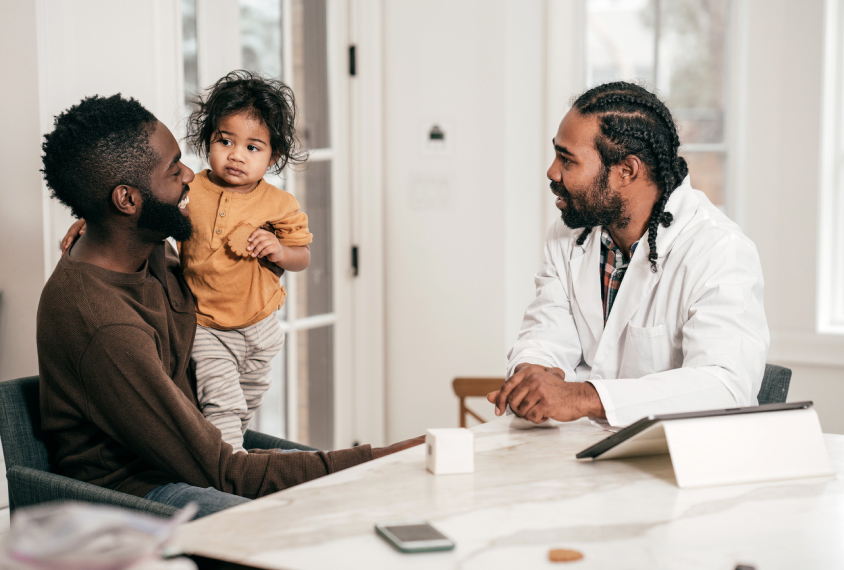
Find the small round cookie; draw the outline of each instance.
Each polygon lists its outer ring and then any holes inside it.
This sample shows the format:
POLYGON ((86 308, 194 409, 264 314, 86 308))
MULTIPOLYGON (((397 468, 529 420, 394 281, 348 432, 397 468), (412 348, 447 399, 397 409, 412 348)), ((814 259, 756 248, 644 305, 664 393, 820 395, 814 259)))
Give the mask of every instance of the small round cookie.
POLYGON ((567 549, 550 549, 548 555, 548 557, 551 562, 569 562, 579 560, 583 558, 583 554, 579 551, 567 549))
POLYGON ((228 236, 228 246, 234 254, 244 257, 249 257, 252 253, 246 249, 249 244, 248 240, 249 236, 253 233, 256 228, 252 225, 247 223, 242 223, 228 236))

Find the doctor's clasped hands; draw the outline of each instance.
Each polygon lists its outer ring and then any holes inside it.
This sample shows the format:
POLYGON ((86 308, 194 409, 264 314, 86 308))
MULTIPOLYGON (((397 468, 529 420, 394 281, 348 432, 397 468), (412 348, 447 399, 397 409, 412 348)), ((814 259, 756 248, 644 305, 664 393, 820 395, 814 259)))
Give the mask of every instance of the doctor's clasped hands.
POLYGON ((523 363, 516 367, 513 375, 504 383, 499 391, 488 394, 487 399, 496 406, 496 415, 503 415, 508 404, 516 414, 535 423, 541 423, 550 418, 559 421, 572 421, 586 416, 590 417, 605 418, 603 406, 595 388, 587 382, 568 382, 565 378, 565 372, 559 368, 551 368, 535 364, 523 363))

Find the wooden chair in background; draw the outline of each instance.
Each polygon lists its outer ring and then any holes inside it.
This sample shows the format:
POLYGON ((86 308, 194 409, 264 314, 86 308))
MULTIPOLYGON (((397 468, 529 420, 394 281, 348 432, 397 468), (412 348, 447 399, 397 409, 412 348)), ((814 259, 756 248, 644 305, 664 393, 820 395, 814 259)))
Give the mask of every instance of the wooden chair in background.
POLYGON ((465 428, 466 427, 467 414, 472 416, 478 421, 482 423, 486 421, 473 411, 466 406, 466 397, 485 397, 488 393, 499 390, 505 379, 502 377, 458 377, 453 380, 453 390, 459 400, 460 427, 465 428))

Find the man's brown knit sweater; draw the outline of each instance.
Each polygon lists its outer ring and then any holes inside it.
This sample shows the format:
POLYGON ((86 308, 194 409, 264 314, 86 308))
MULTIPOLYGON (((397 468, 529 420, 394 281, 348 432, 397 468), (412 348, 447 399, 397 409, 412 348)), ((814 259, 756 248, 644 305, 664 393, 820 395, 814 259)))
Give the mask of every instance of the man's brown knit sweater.
POLYGON ((194 378, 189 365, 196 324, 193 299, 181 275, 179 261, 169 245, 162 243, 152 254, 143 270, 136 273, 117 273, 63 256, 42 293, 38 312, 37 337, 40 377, 40 397, 43 429, 53 435, 58 446, 57 461, 64 474, 77 479, 141 497, 157 486, 172 482, 183 482, 200 487, 211 487, 248 498, 259 497, 372 459, 369 445, 327 453, 282 453, 263 451, 233 454, 231 446, 224 442, 218 429, 205 420, 197 406, 194 378))

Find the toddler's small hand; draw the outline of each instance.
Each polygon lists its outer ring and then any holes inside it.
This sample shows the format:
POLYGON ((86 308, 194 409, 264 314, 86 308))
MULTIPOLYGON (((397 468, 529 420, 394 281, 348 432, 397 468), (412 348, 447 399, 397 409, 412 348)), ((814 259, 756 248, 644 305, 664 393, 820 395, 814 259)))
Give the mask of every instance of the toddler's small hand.
POLYGON ((258 228, 254 231, 247 240, 251 243, 247 247, 247 251, 251 251, 251 256, 255 258, 266 258, 275 263, 282 251, 282 246, 274 234, 263 229, 258 228))
POLYGON ((79 219, 71 225, 61 242, 60 246, 62 255, 64 255, 76 241, 80 237, 83 235, 86 229, 86 223, 84 219, 79 219))

